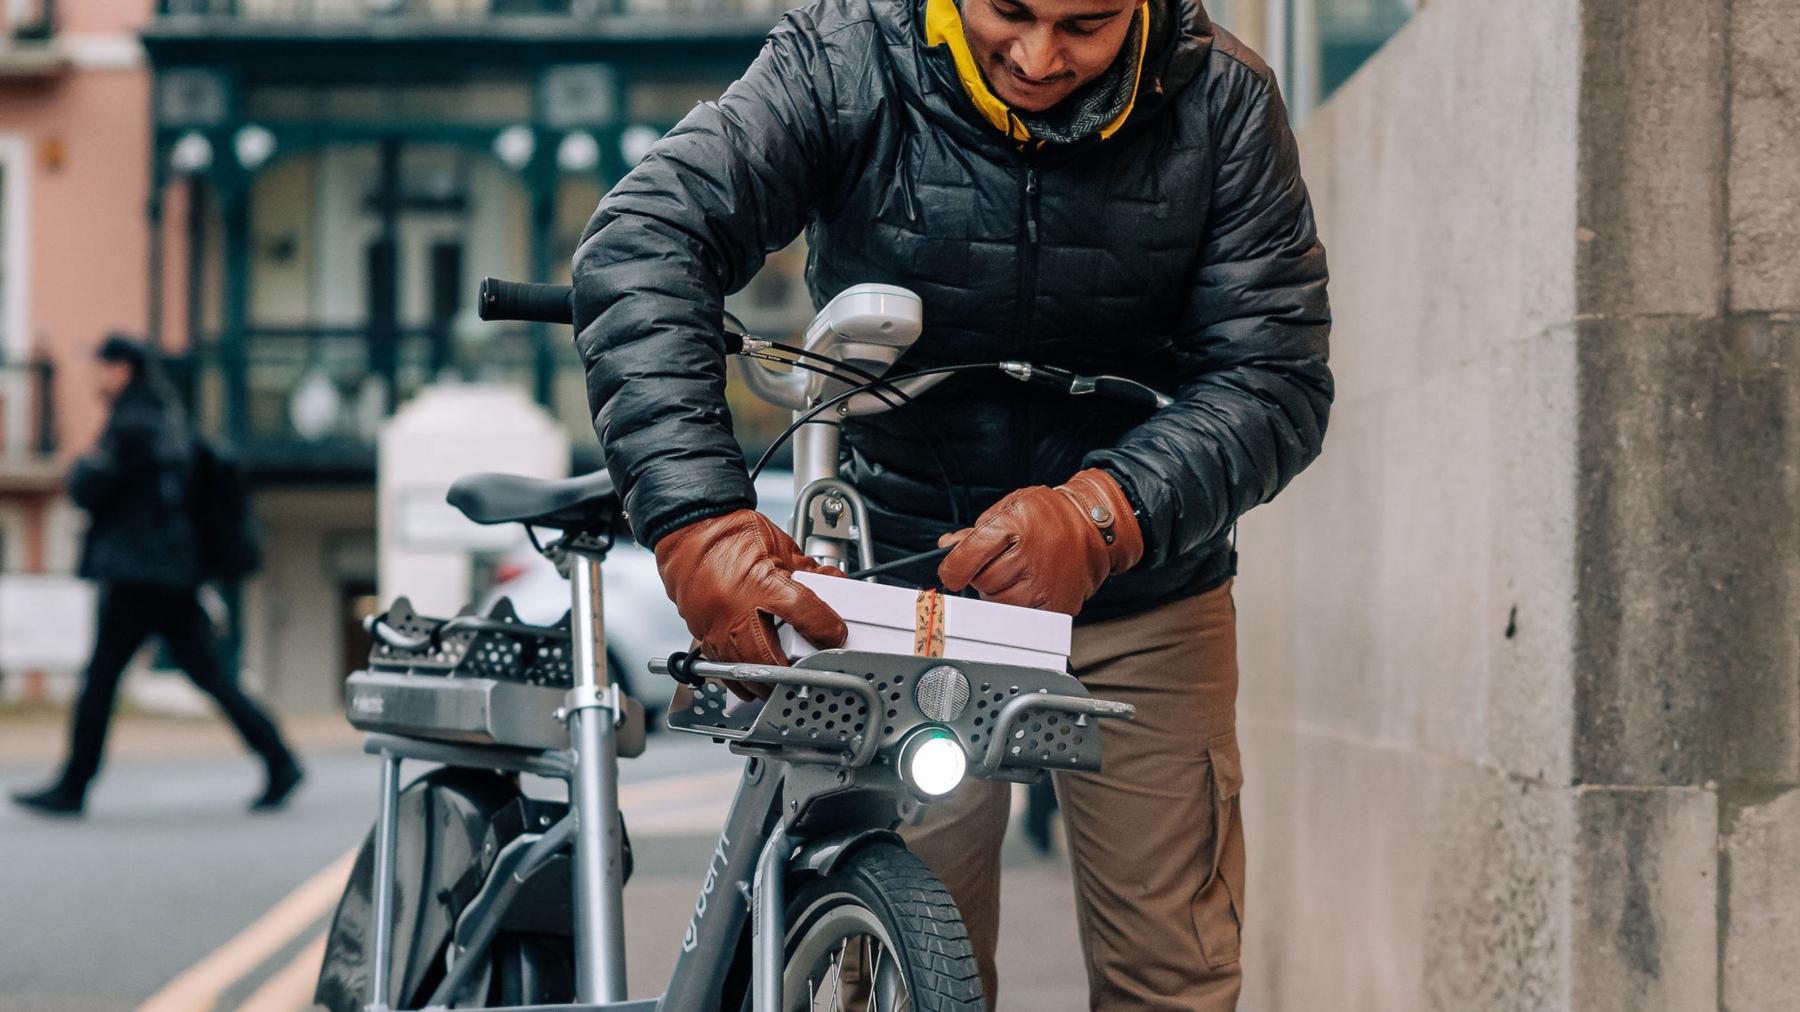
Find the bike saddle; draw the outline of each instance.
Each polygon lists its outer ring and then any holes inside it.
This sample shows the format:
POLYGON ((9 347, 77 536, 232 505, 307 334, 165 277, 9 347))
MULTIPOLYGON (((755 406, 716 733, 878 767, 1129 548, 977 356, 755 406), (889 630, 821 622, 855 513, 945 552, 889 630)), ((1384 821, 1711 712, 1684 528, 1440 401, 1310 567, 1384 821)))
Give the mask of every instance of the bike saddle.
POLYGON ((477 524, 522 523, 565 530, 601 532, 614 525, 622 506, 614 489, 610 474, 605 469, 568 479, 550 480, 495 473, 482 473, 460 477, 451 486, 445 500, 477 524))

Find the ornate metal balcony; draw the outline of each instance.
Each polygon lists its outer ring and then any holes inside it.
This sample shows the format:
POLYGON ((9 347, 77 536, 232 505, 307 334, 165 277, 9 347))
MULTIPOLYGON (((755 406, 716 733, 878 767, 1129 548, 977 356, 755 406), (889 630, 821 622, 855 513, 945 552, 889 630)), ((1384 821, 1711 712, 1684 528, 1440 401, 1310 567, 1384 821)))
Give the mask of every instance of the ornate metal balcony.
POLYGON ((556 63, 604 63, 661 77, 717 69, 741 72, 787 5, 787 0, 159 0, 157 14, 140 34, 147 51, 159 70, 192 66, 233 69, 243 79, 331 80, 369 79, 402 80, 535 68, 556 63))
POLYGON ((23 362, 9 362, 0 358, 0 491, 40 491, 54 487, 60 480, 55 458, 58 447, 54 408, 55 370, 49 359, 34 358, 23 362))
POLYGON ((554 358, 540 353, 541 331, 493 328, 478 342, 460 341, 443 329, 407 328, 385 339, 362 327, 260 327, 236 338, 226 335, 210 339, 170 363, 202 429, 226 437, 255 472, 266 477, 298 476, 364 479, 373 471, 376 438, 382 423, 396 408, 432 382, 472 382, 516 385, 533 394, 568 427, 578 446, 593 443, 578 364, 564 356, 554 358))
POLYGON ((13 0, 0 7, 0 79, 26 79, 55 77, 70 68, 71 61, 56 39, 58 21, 56 0, 13 0))
POLYGON ((771 15, 780 13, 787 5, 776 0, 159 0, 159 15, 225 17, 277 21, 318 22, 413 18, 449 21, 543 15, 589 18, 613 15, 689 13, 710 16, 735 13, 771 15))

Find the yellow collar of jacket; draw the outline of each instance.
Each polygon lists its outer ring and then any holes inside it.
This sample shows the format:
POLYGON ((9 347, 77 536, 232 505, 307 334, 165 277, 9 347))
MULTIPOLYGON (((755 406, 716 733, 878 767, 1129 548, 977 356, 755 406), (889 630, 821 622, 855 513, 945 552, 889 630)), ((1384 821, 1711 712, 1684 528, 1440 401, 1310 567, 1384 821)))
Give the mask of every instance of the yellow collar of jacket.
MULTIPOLYGON (((952 55, 962 86, 976 108, 989 123, 1013 140, 1024 142, 1032 139, 1028 127, 991 89, 982 74, 966 39, 959 10, 954 0, 926 0, 926 41, 929 46, 947 45, 952 55)), ((1138 35, 1137 77, 1132 82, 1131 95, 1117 116, 1099 131, 1099 138, 1108 138, 1124 124, 1133 108, 1141 80, 1149 32, 1147 0, 1138 5, 1135 16, 1144 20, 1138 35)))

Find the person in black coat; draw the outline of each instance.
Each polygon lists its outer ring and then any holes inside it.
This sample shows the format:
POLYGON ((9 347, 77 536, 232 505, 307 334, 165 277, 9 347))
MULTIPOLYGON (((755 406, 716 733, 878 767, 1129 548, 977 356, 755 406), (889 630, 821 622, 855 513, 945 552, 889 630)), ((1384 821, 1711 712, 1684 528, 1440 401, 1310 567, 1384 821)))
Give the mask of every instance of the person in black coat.
POLYGON ((103 343, 97 354, 102 364, 101 394, 111 403, 109 418, 95 448, 74 463, 66 481, 71 499, 91 515, 78 574, 99 584, 97 639, 74 714, 69 755, 60 776, 44 790, 13 795, 15 803, 46 814, 80 815, 88 788, 100 768, 108 726, 122 672, 147 639, 159 634, 186 676, 215 700, 247 744, 267 763, 268 779, 264 792, 251 803, 253 811, 279 808, 303 779, 302 769, 267 713, 243 693, 217 652, 210 619, 198 596, 204 577, 191 491, 196 443, 175 395, 146 346, 116 334, 103 343))

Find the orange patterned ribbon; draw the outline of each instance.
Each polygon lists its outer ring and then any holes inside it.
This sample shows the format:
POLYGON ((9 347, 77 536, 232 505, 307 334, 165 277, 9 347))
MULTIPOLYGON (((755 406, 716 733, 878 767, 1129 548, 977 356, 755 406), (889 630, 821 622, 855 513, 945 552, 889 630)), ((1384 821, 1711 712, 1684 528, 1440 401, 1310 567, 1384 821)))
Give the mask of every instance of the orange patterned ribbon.
POLYGON ((919 591, 916 598, 914 652, 917 656, 942 657, 945 643, 945 604, 942 592, 935 590, 927 589, 919 591))

